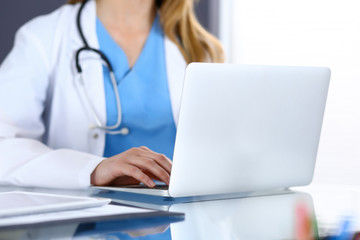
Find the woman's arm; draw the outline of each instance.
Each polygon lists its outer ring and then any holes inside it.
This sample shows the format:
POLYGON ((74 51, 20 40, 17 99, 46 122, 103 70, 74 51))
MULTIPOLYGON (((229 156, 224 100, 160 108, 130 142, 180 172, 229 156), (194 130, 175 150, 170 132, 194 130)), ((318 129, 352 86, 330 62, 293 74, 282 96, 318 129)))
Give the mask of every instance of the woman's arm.
POLYGON ((27 24, 18 31, 16 35, 14 47, 0 67, 0 180, 0 184, 11 184, 27 186, 70 188, 82 188, 90 185, 90 174, 103 158, 84 153, 66 149, 62 150, 54 150, 44 145, 41 141, 45 133, 45 126, 43 120, 43 116, 47 99, 47 89, 49 85, 50 65, 49 54, 43 44, 31 30, 27 24))

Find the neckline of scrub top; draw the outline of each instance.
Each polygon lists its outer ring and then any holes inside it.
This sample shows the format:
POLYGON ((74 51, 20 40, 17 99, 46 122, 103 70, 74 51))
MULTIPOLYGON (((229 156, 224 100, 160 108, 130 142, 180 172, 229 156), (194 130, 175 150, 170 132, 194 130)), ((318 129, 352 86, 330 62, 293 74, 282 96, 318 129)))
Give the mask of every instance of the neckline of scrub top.
MULTIPOLYGON (((146 146, 155 151, 166 155, 170 158, 172 158, 174 147, 176 131, 176 127, 173 117, 169 93, 167 77, 167 72, 165 60, 164 35, 158 16, 157 16, 143 49, 141 56, 138 60, 135 68, 125 76, 126 66, 123 52, 106 33, 99 21, 97 23, 97 32, 100 48, 109 58, 113 66, 115 76, 121 83, 119 90, 122 108, 123 117, 122 122, 119 128, 126 127, 131 131, 128 135, 106 135, 104 154, 105 157, 109 157, 129 149, 133 147, 146 146), (154 105, 155 101, 160 101, 159 104, 154 105), (144 115, 137 115, 141 113, 144 115)), ((104 73, 107 120, 107 125, 113 125, 116 121, 115 99, 108 74, 108 70, 105 66, 103 67, 104 73)))
POLYGON ((130 74, 138 69, 138 66, 142 64, 147 47, 149 44, 149 40, 152 34, 155 34, 155 29, 158 24, 159 26, 159 17, 157 13, 151 27, 144 44, 142 47, 141 51, 134 64, 132 67, 130 67, 128 58, 121 46, 115 41, 109 32, 102 23, 98 17, 96 18, 97 24, 101 27, 100 29, 103 36, 103 40, 106 40, 107 44, 110 44, 112 49, 117 49, 111 54, 107 55, 111 63, 117 62, 116 59, 123 59, 125 60, 121 65, 114 69, 114 73, 119 70, 121 79, 116 79, 117 83, 119 84, 130 74), (120 54, 120 57, 115 55, 120 54))

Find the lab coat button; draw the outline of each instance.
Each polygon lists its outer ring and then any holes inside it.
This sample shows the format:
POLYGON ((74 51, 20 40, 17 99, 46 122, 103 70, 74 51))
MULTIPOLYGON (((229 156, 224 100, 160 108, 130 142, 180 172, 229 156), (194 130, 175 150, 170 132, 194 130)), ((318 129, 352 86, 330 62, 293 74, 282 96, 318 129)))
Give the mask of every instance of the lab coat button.
POLYGON ((94 139, 98 139, 99 136, 98 133, 95 133, 93 136, 94 139))
POLYGON ((130 132, 131 131, 127 128, 125 127, 120 130, 122 135, 128 135, 130 132))

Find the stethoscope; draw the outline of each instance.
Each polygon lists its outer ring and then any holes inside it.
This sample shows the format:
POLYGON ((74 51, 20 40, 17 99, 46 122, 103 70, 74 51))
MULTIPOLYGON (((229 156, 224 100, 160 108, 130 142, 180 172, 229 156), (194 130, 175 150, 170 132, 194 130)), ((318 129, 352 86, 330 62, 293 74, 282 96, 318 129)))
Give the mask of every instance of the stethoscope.
POLYGON ((126 135, 130 132, 128 128, 122 128, 119 130, 114 130, 120 126, 122 119, 122 114, 121 109, 120 98, 117 84, 113 70, 112 66, 109 60, 103 52, 97 49, 90 47, 83 33, 80 21, 81 15, 84 7, 88 0, 84 0, 81 5, 78 11, 76 21, 77 29, 83 42, 84 46, 77 50, 75 57, 75 61, 77 73, 77 78, 83 88, 84 95, 90 107, 90 110, 96 122, 89 127, 92 129, 97 128, 105 131, 106 133, 116 135, 114 134, 119 134, 126 135), (117 116, 117 120, 115 124, 111 126, 107 126, 102 124, 98 115, 96 112, 84 85, 84 80, 80 63, 80 53, 86 51, 94 52, 99 55, 104 62, 109 71, 111 81, 114 91, 116 102, 117 116))

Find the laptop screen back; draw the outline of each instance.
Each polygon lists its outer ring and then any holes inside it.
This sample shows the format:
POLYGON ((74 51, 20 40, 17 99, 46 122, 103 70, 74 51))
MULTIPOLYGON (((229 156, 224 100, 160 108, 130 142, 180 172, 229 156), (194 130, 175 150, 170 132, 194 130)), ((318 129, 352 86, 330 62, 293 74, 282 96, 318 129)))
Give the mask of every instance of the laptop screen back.
POLYGON ((312 179, 320 135, 330 76, 329 68, 240 65, 199 63, 193 63, 187 68, 184 86, 169 190, 171 196, 176 197, 275 189, 308 184, 312 179))

